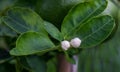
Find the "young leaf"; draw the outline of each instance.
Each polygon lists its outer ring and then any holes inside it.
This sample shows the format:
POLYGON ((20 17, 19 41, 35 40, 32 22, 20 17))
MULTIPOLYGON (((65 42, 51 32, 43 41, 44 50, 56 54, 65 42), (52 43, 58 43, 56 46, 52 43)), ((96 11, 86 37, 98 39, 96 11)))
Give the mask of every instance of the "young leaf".
POLYGON ((72 8, 64 19, 62 24, 61 31, 62 33, 65 37, 66 39, 68 35, 69 37, 69 33, 73 33, 74 31, 75 29, 76 31, 76 27, 77 28, 84 24, 84 22, 88 21, 89 19, 95 16, 96 16, 102 12, 104 12, 102 11, 106 8, 107 4, 107 1, 105 0, 97 0, 88 2, 80 3, 72 8))
POLYGON ((90 20, 80 27, 74 31, 74 34, 73 32, 71 37, 70 35, 69 38, 78 37, 82 40, 81 46, 79 47, 84 48, 86 48, 94 46, 98 44, 103 41, 109 36, 113 29, 115 24, 114 25, 114 21, 113 18, 107 15, 103 16, 101 16, 95 17, 90 20))
POLYGON ((50 35, 54 38, 60 41, 62 41, 63 37, 62 39, 62 36, 60 32, 54 25, 50 23, 45 21, 44 25, 45 27, 45 28, 50 35))
POLYGON ((34 31, 42 33, 46 34, 44 33, 46 33, 44 28, 43 21, 39 15, 30 9, 17 7, 15 8, 13 8, 9 10, 7 16, 4 17, 3 20, 5 23, 6 24, 11 28, 16 31, 16 32, 21 33, 28 31, 34 31))
POLYGON ((50 50, 56 49, 54 48, 55 46, 54 45, 46 35, 35 32, 27 32, 25 33, 24 33, 17 39, 16 44, 16 48, 13 48, 10 52, 11 55, 19 56, 24 55, 28 55, 37 53, 41 52, 40 53, 49 51, 50 50))

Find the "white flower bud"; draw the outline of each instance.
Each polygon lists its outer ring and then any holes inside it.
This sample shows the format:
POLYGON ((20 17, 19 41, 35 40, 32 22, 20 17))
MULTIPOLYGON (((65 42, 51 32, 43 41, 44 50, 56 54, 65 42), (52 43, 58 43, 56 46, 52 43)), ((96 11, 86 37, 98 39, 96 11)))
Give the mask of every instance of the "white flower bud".
POLYGON ((73 38, 75 39, 72 39, 70 43, 72 46, 72 47, 77 48, 80 46, 81 42, 82 41, 78 38, 73 38))
POLYGON ((68 50, 69 47, 70 49, 70 45, 69 41, 65 40, 66 41, 62 41, 61 44, 62 49, 67 50, 68 50))

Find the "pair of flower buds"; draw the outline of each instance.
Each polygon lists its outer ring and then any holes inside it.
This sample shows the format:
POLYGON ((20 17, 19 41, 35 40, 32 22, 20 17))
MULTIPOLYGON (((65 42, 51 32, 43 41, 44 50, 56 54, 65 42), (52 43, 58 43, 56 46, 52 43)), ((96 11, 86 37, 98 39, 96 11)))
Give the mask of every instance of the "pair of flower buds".
POLYGON ((69 41, 65 40, 61 42, 61 46, 63 50, 68 50, 70 47, 71 46, 75 48, 78 48, 80 46, 81 42, 82 41, 78 38, 76 38, 72 39, 69 43, 69 41))

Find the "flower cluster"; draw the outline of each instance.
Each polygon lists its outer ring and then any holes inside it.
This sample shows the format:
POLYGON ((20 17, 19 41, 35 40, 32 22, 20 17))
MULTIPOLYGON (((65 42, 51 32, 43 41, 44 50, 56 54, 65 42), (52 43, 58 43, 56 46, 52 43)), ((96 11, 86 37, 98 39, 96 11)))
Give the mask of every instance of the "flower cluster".
POLYGON ((73 48, 78 48, 80 46, 81 42, 82 41, 78 38, 75 38, 70 41, 70 42, 66 40, 62 41, 61 44, 62 49, 67 50, 71 47, 69 46, 75 47, 73 48))

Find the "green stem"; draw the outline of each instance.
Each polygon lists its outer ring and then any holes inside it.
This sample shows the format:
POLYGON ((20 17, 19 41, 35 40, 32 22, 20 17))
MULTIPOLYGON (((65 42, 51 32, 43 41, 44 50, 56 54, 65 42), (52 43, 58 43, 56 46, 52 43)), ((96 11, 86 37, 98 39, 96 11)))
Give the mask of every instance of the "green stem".
POLYGON ((17 57, 16 59, 16 65, 15 63, 16 72, 21 72, 22 69, 20 63, 19 65, 19 61, 17 57))

